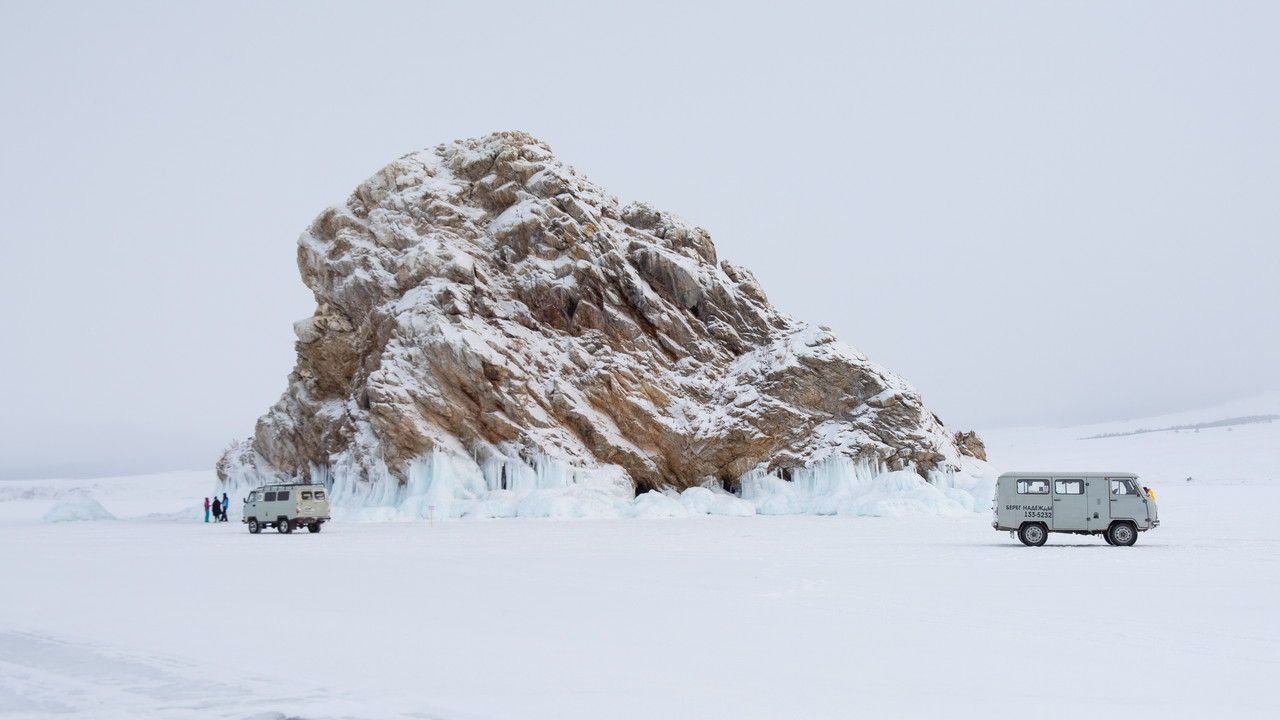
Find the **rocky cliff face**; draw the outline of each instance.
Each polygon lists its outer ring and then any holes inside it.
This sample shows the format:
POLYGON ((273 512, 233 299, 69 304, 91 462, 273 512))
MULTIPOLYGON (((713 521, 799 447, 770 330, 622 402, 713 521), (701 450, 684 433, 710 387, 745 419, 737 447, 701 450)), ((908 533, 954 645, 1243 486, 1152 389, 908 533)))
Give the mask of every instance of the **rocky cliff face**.
POLYGON ((498 457, 534 463, 554 459, 582 468, 619 466, 639 491, 666 486, 685 488, 715 479, 728 486, 749 470, 764 470, 788 477, 791 469, 841 455, 894 468, 912 466, 921 472, 958 467, 961 453, 981 454, 981 441, 947 431, 909 384, 836 339, 829 329, 807 325, 775 310, 751 272, 718 259, 708 231, 640 202, 625 206, 554 157, 547 146, 522 133, 502 133, 406 155, 359 186, 344 206, 324 211, 299 239, 298 268, 318 301, 314 316, 295 323, 297 363, 283 397, 259 420, 253 438, 228 450, 217 466, 219 478, 255 480, 285 476, 308 477, 319 469, 367 480, 407 477, 410 463, 438 451, 483 463, 498 457))

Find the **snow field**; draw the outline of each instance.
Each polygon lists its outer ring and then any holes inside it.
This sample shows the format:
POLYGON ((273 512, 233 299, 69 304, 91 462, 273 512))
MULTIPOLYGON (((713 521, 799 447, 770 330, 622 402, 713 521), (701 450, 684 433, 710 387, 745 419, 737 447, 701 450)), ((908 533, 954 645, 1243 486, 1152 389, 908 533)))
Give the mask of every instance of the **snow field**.
POLYGON ((1054 535, 1044 548, 1027 548, 989 527, 988 516, 865 518, 806 516, 554 521, 534 519, 435 523, 334 523, 319 535, 249 535, 242 526, 143 517, 104 523, 45 523, 35 519, 0 519, 6 592, 0 594, 0 710, 6 717, 239 718, 274 712, 305 718, 562 718, 849 717, 986 717, 1030 708, 1047 719, 1122 710, 1128 718, 1262 716, 1270 705, 1269 688, 1280 653, 1276 573, 1280 550, 1267 523, 1247 521, 1256 509, 1280 502, 1277 485, 1184 484, 1158 488, 1163 524, 1130 548, 1112 548, 1097 539, 1054 535), (312 640, 305 649, 281 651, 290 640, 312 640), (1108 682, 1075 682, 1096 675, 1108 682))

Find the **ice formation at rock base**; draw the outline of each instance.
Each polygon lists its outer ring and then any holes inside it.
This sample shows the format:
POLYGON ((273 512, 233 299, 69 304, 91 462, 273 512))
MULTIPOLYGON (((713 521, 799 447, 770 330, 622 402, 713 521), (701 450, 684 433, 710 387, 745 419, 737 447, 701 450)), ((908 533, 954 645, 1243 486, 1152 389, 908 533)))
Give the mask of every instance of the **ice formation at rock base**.
MULTIPOLYGON (((790 481, 759 468, 743 475, 730 490, 717 481, 680 490, 670 487, 634 495, 632 484, 620 468, 581 469, 546 456, 530 464, 516 458, 490 458, 480 463, 441 451, 411 462, 406 483, 388 474, 370 481, 358 475, 321 466, 310 468, 310 480, 328 486, 335 518, 351 521, 398 521, 459 518, 598 518, 784 515, 897 516, 952 515, 988 511, 997 472, 984 461, 969 459, 960 471, 934 470, 924 477, 912 470, 893 470, 844 457, 833 458, 793 471, 790 481)), ((258 482, 248 478, 232 483, 232 495, 258 482)))

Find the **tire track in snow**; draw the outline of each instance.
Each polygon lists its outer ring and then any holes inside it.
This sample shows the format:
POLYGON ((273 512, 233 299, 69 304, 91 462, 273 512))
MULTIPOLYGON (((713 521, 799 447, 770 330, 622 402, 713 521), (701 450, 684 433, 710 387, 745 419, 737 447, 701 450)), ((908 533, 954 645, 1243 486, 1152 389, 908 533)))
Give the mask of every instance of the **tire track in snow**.
POLYGON ((214 673, 185 661, 153 655, 140 655, 34 633, 0 630, 0 716, 10 720, 23 720, 48 717, 109 719, 142 717, 175 720, 235 718, 239 720, 370 720, 374 718, 416 718, 420 720, 442 720, 434 714, 367 712, 367 703, 334 696, 323 689, 290 687, 295 693, 281 693, 281 682, 263 678, 228 677, 224 669, 214 673))

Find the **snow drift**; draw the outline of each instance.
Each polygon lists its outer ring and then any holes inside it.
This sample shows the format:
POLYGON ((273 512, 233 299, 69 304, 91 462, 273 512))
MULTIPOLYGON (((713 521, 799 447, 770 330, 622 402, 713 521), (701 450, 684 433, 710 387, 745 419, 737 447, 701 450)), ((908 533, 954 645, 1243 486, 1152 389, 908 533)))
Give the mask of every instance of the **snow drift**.
POLYGON ((87 495, 70 495, 60 499, 54 506, 44 514, 43 521, 50 522, 84 521, 115 520, 115 516, 105 509, 98 501, 87 495))

